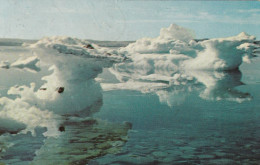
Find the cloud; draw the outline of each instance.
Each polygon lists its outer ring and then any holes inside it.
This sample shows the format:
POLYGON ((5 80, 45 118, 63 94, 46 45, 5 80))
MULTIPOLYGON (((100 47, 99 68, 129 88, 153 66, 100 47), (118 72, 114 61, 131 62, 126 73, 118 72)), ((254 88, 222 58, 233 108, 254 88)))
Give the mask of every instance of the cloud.
POLYGON ((81 9, 71 8, 59 6, 60 7, 54 6, 50 7, 48 10, 44 10, 41 12, 45 13, 58 14, 58 13, 63 14, 84 14, 91 13, 87 10, 81 9))

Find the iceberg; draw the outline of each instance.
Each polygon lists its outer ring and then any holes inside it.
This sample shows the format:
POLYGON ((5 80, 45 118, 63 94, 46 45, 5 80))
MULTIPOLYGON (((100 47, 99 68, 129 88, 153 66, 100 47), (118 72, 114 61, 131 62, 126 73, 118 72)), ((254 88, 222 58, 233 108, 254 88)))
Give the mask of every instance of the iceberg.
MULTIPOLYGON (((34 146, 28 149, 29 155, 25 156, 29 164, 48 164, 55 155, 55 159, 51 163, 68 163, 69 159, 71 164, 85 163, 94 158, 106 154, 118 152, 127 140, 127 133, 130 128, 130 124, 115 124, 92 118, 92 115, 98 111, 102 105, 102 98, 101 87, 99 83, 95 81, 95 77, 102 72, 103 68, 112 66, 113 61, 123 61, 123 58, 114 54, 113 50, 106 48, 100 48, 96 45, 85 41, 68 37, 52 37, 45 38, 29 45, 27 43, 22 47, 30 53, 12 62, 1 62, 1 68, 16 68, 32 74, 39 73, 47 67, 49 71, 43 71, 41 80, 34 80, 28 85, 15 85, 10 87, 7 91, 6 95, 0 97, 0 119, 5 119, 0 121, 0 140, 0 159, 8 164, 12 164, 18 161, 24 161, 24 149, 17 149, 15 158, 8 156, 13 154, 15 147, 24 147, 24 144, 34 146), (78 157, 70 158, 76 149, 81 151, 77 153, 78 157), (100 152, 96 152, 94 145, 99 142, 100 152), (103 137, 110 139, 104 142, 103 137), (9 143, 15 141, 15 145, 9 143), (87 144, 84 140, 89 141, 87 144), (65 156, 68 159, 64 160, 65 156), (88 46, 90 43, 92 47, 88 46)), ((16 80, 19 81, 19 76, 16 80)))
POLYGON ((19 124, 26 126, 21 133, 31 132, 35 134, 34 129, 38 127, 44 127, 48 130, 43 134, 48 137, 55 137, 60 135, 59 126, 64 122, 62 116, 67 115, 75 115, 84 117, 94 113, 90 110, 97 105, 102 105, 102 96, 100 84, 96 82, 94 78, 101 73, 103 68, 112 66, 112 63, 116 61, 122 61, 122 57, 113 54, 114 49, 102 48, 85 40, 81 40, 69 37, 49 37, 30 44, 23 45, 23 49, 27 50, 32 54, 28 54, 12 62, 3 61, 0 66, 3 68, 15 68, 36 73, 40 71, 42 67, 50 69, 41 79, 42 85, 40 86, 34 82, 32 82, 28 85, 13 86, 9 88, 6 96, 0 98, 0 117, 16 121, 19 124), (63 92, 59 92, 58 88, 62 88, 63 92))
MULTIPOLYGON (((169 56, 177 56, 181 55, 187 57, 182 60, 178 66, 178 68, 190 69, 194 70, 230 70, 237 69, 243 61, 247 62, 251 60, 248 60, 256 55, 254 50, 259 48, 259 44, 257 44, 256 38, 243 32, 236 36, 224 38, 220 38, 199 40, 194 40, 191 30, 186 29, 178 26, 178 25, 173 24, 166 28, 162 28, 159 36, 155 38, 144 38, 140 39, 135 42, 130 44, 126 47, 119 50, 119 52, 124 54, 131 59, 135 59, 142 55, 149 54, 157 54, 158 56, 167 54, 169 56)), ((152 55, 150 61, 154 61, 152 55)))
MULTIPOLYGON (((237 91, 235 87, 243 84, 241 81, 241 74, 238 70, 240 65, 244 62, 249 62, 257 53, 260 47, 254 36, 249 35, 244 32, 232 37, 211 39, 195 40, 192 31, 174 24, 167 28, 162 28, 158 37, 154 38, 143 38, 131 43, 127 46, 119 49, 117 53, 126 55, 129 60, 122 63, 116 63, 108 70, 118 79, 119 83, 101 83, 103 90, 116 90, 120 89, 135 90, 145 93, 154 92, 159 96, 160 101, 166 103, 171 106, 173 105, 170 100, 175 100, 172 98, 186 98, 179 95, 184 91, 190 91, 205 88, 200 95, 202 99, 217 100, 227 100, 241 102, 252 99, 249 94, 237 91), (230 86, 226 87, 228 83, 230 86)), ((179 104, 182 101, 174 101, 179 104)))

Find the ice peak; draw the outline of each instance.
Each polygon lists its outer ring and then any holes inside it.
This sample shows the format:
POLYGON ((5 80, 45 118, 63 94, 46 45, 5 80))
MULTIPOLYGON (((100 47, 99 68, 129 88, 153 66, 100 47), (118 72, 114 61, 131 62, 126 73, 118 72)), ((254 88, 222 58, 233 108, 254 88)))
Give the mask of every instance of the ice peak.
POLYGON ((245 32, 242 32, 238 34, 237 37, 242 40, 254 40, 255 38, 255 36, 250 35, 245 32))
POLYGON ((194 38, 194 35, 192 31, 183 27, 179 26, 175 24, 171 24, 168 28, 162 28, 161 27, 160 34, 159 38, 164 39, 179 40, 183 41, 188 42, 194 38))

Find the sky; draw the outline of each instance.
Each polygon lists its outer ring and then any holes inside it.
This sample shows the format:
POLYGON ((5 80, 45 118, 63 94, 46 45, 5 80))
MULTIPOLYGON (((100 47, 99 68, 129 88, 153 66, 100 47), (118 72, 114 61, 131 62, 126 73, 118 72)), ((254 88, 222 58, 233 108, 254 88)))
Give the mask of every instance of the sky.
POLYGON ((97 1, 91 0, 10 0, 0 0, 0 38, 9 38, 38 39, 48 36, 69 36, 84 39, 107 40, 121 41, 124 40, 134 40, 145 37, 155 37, 159 35, 160 29, 174 23, 194 31, 197 38, 208 38, 225 37, 235 35, 243 31, 260 39, 260 1, 172 1, 160 0, 155 1, 147 0, 101 0, 97 1))

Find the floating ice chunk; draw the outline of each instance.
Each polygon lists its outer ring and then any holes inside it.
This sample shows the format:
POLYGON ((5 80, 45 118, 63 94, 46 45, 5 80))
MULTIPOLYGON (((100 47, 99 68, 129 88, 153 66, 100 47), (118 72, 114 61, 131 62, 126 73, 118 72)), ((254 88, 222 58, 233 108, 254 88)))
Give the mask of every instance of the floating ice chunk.
POLYGON ((78 114, 78 116, 90 115, 94 110, 98 110, 102 104, 102 100, 101 87, 94 79, 98 74, 102 72, 102 68, 111 65, 111 60, 102 60, 98 57, 94 56, 78 56, 77 51, 95 51, 95 50, 82 47, 87 44, 81 40, 69 38, 46 38, 30 46, 33 52, 33 56, 26 59, 20 59, 11 64, 11 67, 22 69, 26 69, 37 70, 37 67, 48 67, 52 73, 49 75, 42 77, 44 83, 39 89, 34 82, 29 86, 14 86, 9 89, 7 94, 13 96, 10 98, 4 97, 0 99, 0 117, 5 117, 27 126, 24 132, 30 131, 34 133, 34 129, 37 127, 46 127, 48 131, 43 134, 46 136, 57 136, 61 133, 58 130, 63 115, 73 115, 78 114), (59 93, 55 90, 59 87, 63 87, 66 89, 61 93, 59 93), (69 51, 74 54, 68 54, 69 51), (62 50, 60 53, 57 49, 62 50))
MULTIPOLYGON (((179 65, 175 66, 174 69, 177 67, 182 67, 186 69, 199 70, 230 70, 237 69, 243 61, 243 60, 247 61, 255 55, 255 49, 260 48, 256 41, 254 36, 249 35, 244 32, 232 37, 211 39, 199 40, 194 41, 193 35, 190 31, 184 28, 173 24, 168 28, 162 28, 159 36, 155 38, 144 38, 140 39, 124 48, 121 48, 119 52, 125 53, 130 59, 134 59, 143 54, 169 54, 173 56, 180 55, 186 56, 187 58, 182 60, 179 65)), ((155 59, 150 59, 150 63, 155 62, 155 59)), ((147 64, 143 65, 147 67, 147 64)))
POLYGON ((53 74, 49 75, 42 78, 47 82, 39 89, 35 89, 35 84, 32 83, 28 88, 28 86, 12 87, 8 92, 8 94, 16 95, 21 97, 21 100, 32 105, 36 104, 41 109, 47 109, 50 111, 60 114, 72 114, 81 111, 95 103, 102 98, 101 90, 100 85, 95 82, 94 77, 101 71, 93 71, 91 67, 96 65, 86 65, 79 67, 75 60, 72 66, 66 64, 58 66, 61 68, 53 67, 53 74), (56 91, 57 87, 62 87, 66 89, 63 93, 59 93, 56 91), (42 88, 47 90, 39 90, 42 88))
POLYGON ((19 59, 10 65, 10 67, 12 67, 22 69, 27 69, 29 71, 36 72, 40 71, 40 68, 38 66, 39 58, 37 56, 34 56, 30 57, 26 59, 19 59))

